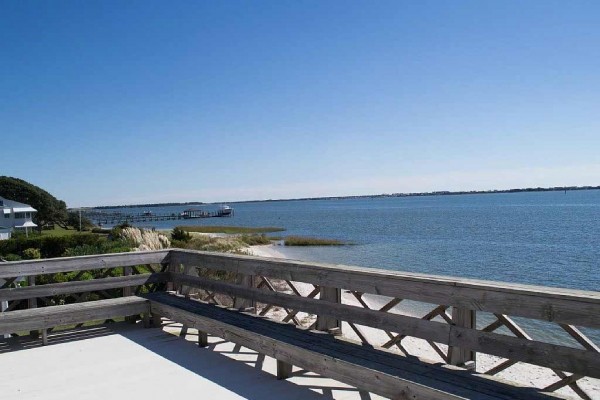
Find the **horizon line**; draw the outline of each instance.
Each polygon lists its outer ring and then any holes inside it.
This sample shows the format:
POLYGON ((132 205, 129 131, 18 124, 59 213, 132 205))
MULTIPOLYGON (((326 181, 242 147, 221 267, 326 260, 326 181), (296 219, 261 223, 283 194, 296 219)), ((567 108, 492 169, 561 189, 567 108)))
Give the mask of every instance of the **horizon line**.
POLYGON ((515 193, 528 192, 532 192, 590 190, 600 190, 600 186, 585 185, 583 186, 565 186, 543 187, 535 187, 500 189, 476 190, 468 190, 450 191, 444 190, 425 192, 401 192, 357 195, 325 196, 271 199, 257 199, 247 200, 225 201, 206 202, 200 201, 190 201, 151 203, 125 204, 119 205, 100 205, 84 207, 71 207, 74 208, 122 208, 170 206, 198 204, 197 205, 223 204, 227 203, 234 204, 244 203, 263 202, 296 201, 322 200, 343 199, 385 197, 408 197, 431 196, 480 194, 515 193))

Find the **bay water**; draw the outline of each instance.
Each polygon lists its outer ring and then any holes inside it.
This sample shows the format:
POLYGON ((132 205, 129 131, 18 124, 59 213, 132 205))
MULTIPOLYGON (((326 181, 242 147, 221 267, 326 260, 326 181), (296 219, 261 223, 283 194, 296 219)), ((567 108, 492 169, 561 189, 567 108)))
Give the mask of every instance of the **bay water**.
MULTIPOLYGON (((235 209, 235 216, 230 218, 212 218, 138 223, 139 226, 167 229, 180 225, 278 226, 286 229, 281 235, 300 235, 342 240, 352 245, 325 247, 278 247, 279 251, 292 259, 369 267, 403 271, 596 291, 600 290, 600 190, 532 192, 488 194, 287 201, 252 202, 229 204, 235 209)), ((111 210, 132 214, 150 210, 155 214, 179 213, 188 207, 173 206, 141 209, 128 208, 111 210)), ((542 336, 555 336, 544 323, 529 327, 542 336)), ((598 332, 589 332, 598 339, 598 332)))

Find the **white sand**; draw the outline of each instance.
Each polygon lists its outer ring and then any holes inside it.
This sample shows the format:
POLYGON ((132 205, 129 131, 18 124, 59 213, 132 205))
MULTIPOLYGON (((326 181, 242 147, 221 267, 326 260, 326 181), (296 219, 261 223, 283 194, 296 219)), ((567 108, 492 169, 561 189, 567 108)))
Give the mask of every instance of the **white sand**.
MULTIPOLYGON (((558 381, 559 377, 549 369, 525 363, 517 363, 495 376, 523 385, 544 388, 558 381)), ((442 358, 435 351, 425 340, 409 337, 402 341, 403 348, 411 355, 439 362, 443 362, 442 358)), ((252 246, 247 252, 256 256, 274 258, 286 258, 280 247, 273 245, 252 246)), ((360 330, 370 343, 374 345, 381 345, 389 340, 388 336, 383 330, 360 326, 360 330)), ((592 399, 600 399, 600 379, 585 378, 578 381, 579 386, 585 390, 592 399)), ((488 370, 499 363, 502 359, 494 356, 477 353, 477 371, 482 372, 488 370)), ((392 298, 374 295, 365 295, 363 299, 371 308, 376 309, 381 307, 392 298)), ((342 302, 349 305, 362 307, 355 297, 345 290, 342 294, 342 302)), ((300 282, 293 282, 294 285, 304 297, 314 289, 313 285, 300 282)), ((343 323, 342 330, 344 336, 354 340, 361 340, 347 323, 343 323)), ((579 397, 569 388, 563 388, 556 392, 564 396, 579 397)), ((310 323, 314 322, 314 317, 299 312, 298 318, 305 323, 310 323)), ((279 309, 272 312, 272 317, 282 319, 287 313, 279 309)), ((291 291, 283 282, 282 288, 291 291)), ((396 347, 392 349, 403 354, 401 350, 396 347)), ((447 346, 439 345, 442 350, 446 350, 447 346)), ((394 307, 392 311, 398 312, 398 308, 394 307)), ((402 314, 408 314, 403 309, 402 314)))

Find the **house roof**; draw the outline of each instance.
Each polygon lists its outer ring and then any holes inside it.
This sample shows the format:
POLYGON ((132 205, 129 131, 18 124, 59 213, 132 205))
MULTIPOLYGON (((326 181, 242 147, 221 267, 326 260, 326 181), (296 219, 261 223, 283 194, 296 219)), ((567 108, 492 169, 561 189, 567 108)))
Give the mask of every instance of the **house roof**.
POLYGON ((13 211, 16 212, 36 212, 37 210, 29 206, 25 207, 13 207, 13 211))
POLYGON ((38 225, 30 221, 26 221, 21 225, 16 225, 13 227, 18 228, 35 227, 39 226, 38 225))
POLYGON ((37 212, 37 210, 36 210, 30 206, 30 205, 11 200, 1 197, 0 198, 3 202, 3 207, 5 210, 5 214, 7 208, 10 209, 14 209, 14 212, 37 212))

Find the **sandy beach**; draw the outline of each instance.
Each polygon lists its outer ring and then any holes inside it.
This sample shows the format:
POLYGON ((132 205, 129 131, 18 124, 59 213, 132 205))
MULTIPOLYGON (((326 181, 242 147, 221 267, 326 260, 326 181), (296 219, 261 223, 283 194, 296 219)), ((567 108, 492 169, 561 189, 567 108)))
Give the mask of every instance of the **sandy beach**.
MULTIPOLYGON (((494 376, 520 384, 540 388, 549 386, 560 379, 550 369, 523 363, 518 363, 494 376)), ((414 356, 438 362, 443 362, 442 358, 436 352, 425 340, 409 337, 402 341, 403 351, 396 347, 392 349, 402 354, 408 353, 414 356)), ((248 253, 259 257, 278 258, 286 258, 283 247, 275 245, 261 245, 248 248, 248 253)), ((384 331, 368 327, 360 326, 361 331, 370 343, 374 345, 381 345, 390 339, 384 331)), ((585 378, 578 381, 579 386, 583 388, 593 399, 600 399, 600 379, 585 378)), ((482 372, 488 370, 501 362, 501 358, 485 354, 477 353, 477 372, 482 372)), ((374 295, 366 295, 362 298, 371 308, 376 309, 386 304, 391 298, 374 295)), ((342 302, 349 305, 362 307, 356 298, 349 291, 342 291, 342 302)), ((314 289, 313 285, 300 282, 292 282, 304 297, 314 289)), ((359 341, 361 340, 347 323, 343 323, 342 330, 345 337, 359 341)), ((555 392, 561 395, 577 397, 571 389, 567 387, 555 392)), ((270 315, 275 318, 283 318, 286 314, 281 310, 276 310, 270 315)), ((304 322, 311 322, 312 317, 299 312, 299 319, 304 322)), ((397 306, 390 310, 395 312, 399 311, 397 306)), ((447 347, 443 345, 439 345, 441 349, 445 351, 447 347)), ((411 314, 403 309, 402 314, 411 314)))

